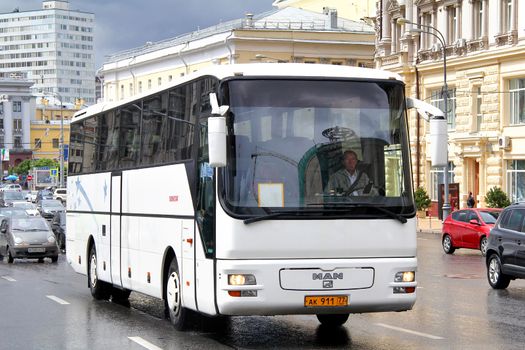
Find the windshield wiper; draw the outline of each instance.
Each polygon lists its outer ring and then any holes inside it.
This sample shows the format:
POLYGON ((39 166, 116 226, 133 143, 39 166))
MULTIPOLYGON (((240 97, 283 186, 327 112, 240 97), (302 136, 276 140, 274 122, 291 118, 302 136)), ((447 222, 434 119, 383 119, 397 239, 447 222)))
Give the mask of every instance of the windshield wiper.
POLYGON ((269 213, 265 215, 262 215, 246 219, 242 222, 246 225, 256 222, 270 219, 275 218, 280 216, 293 214, 289 212, 272 212, 274 213, 269 213))
POLYGON ((407 219, 403 216, 399 214, 385 208, 381 206, 376 205, 364 204, 360 204, 358 205, 354 205, 351 207, 367 208, 371 208, 376 209, 381 212, 394 219, 395 219, 404 224, 407 222, 407 219))

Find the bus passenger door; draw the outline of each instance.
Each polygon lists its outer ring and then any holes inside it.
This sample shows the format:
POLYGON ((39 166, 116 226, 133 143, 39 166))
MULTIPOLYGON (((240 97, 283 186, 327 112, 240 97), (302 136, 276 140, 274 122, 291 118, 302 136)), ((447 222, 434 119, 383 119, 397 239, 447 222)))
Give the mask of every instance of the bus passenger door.
POLYGON ((122 172, 114 172, 111 177, 111 195, 110 214, 111 212, 109 233, 110 235, 110 253, 111 261, 110 265, 112 282, 115 285, 122 286, 121 271, 121 198, 122 192, 121 194, 122 172))
POLYGON ((195 252, 196 268, 196 293, 198 310, 209 315, 216 315, 215 298, 215 277, 214 268, 215 236, 215 190, 214 171, 209 164, 207 133, 207 128, 203 125, 201 120, 200 135, 200 141, 197 166, 198 170, 196 179, 197 183, 197 193, 195 234, 196 238, 195 252))

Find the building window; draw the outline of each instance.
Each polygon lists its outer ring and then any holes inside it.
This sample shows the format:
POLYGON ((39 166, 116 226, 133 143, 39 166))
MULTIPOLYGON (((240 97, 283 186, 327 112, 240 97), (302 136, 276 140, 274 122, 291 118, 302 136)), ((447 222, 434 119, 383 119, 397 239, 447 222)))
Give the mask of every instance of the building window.
POLYGON ((448 22, 447 27, 448 25, 447 32, 448 34, 447 41, 449 45, 454 43, 457 37, 456 29, 457 21, 456 8, 453 6, 449 6, 447 9, 447 20, 448 22))
POLYGON ((139 81, 138 92, 141 93, 142 93, 142 81, 139 81))
POLYGON ((121 90, 120 88, 121 92, 120 90, 121 95, 121 99, 124 98, 124 85, 121 85, 121 90))
POLYGON ((151 89, 152 85, 152 82, 150 78, 148 81, 148 89, 151 89))
POLYGON ((22 110, 22 102, 20 101, 13 101, 13 112, 21 112, 22 110))
POLYGON ((158 79, 158 86, 162 85, 162 79, 160 76, 158 79))
POLYGON ((3 115, 4 113, 4 107, 3 103, 0 103, 0 115, 3 115))
POLYGON ((22 119, 13 119, 13 130, 16 131, 21 131, 22 129, 22 119))
MULTIPOLYGON (((434 201, 438 201, 439 189, 439 185, 444 183, 444 168, 431 168, 430 173, 430 177, 431 199, 434 201)), ((454 165, 453 161, 448 163, 449 175, 448 182, 449 184, 454 183, 454 165)))
POLYGON ((173 76, 171 75, 168 76, 168 81, 171 82, 173 78, 173 76))
POLYGON ((14 136, 14 148, 22 148, 21 136, 20 138, 20 136, 16 136, 15 138, 14 136))
POLYGON ((34 141, 34 148, 36 149, 40 149, 41 147, 41 139, 39 138, 35 138, 34 141))
POLYGON ((481 87, 478 86, 476 90, 476 105, 475 103, 476 109, 476 120, 475 131, 479 131, 481 130, 481 126, 483 115, 481 111, 482 102, 482 98, 481 87))
POLYGON ((502 0, 502 10, 501 21, 502 19, 501 28, 503 33, 509 32, 511 30, 512 6, 512 1, 514 0, 502 0))
POLYGON ((449 87, 448 92, 447 107, 448 111, 445 111, 445 109, 442 89, 435 90, 431 91, 430 103, 444 112, 447 118, 448 130, 454 130, 456 125, 455 121, 456 99, 456 92, 455 88, 451 90, 449 87))
POLYGON ((509 88, 510 96, 510 125, 521 124, 525 124, 525 78, 521 79, 514 79, 510 80, 509 88))
POLYGON ((484 20, 484 4, 483 0, 482 0, 475 2, 473 5, 474 10, 473 11, 474 16, 473 17, 474 21, 473 22, 474 29, 473 31, 475 40, 476 39, 481 38, 483 35, 483 30, 485 25, 484 20))
POLYGON ((0 118, 0 128, 3 132, 4 126, 4 119, 2 118, 0 118))
POLYGON ((129 86, 129 96, 132 96, 133 94, 133 83, 130 83, 129 86))
POLYGON ((525 160, 513 160, 508 162, 507 177, 507 192, 512 202, 525 201, 525 160))
POLYGON ((59 148, 59 139, 57 138, 53 138, 52 141, 52 147, 55 148, 59 148))

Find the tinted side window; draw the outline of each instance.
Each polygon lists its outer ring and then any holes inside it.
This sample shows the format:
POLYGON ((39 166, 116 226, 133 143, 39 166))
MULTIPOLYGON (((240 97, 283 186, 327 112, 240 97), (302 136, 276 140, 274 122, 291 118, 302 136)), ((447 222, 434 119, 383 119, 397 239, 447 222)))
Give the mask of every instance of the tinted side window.
POLYGON ((145 99, 143 103, 141 149, 141 165, 145 165, 158 164, 163 162, 165 158, 164 143, 167 133, 167 110, 168 94, 167 92, 145 99))
POLYGON ((456 214, 455 217, 453 215, 453 219, 457 221, 464 222, 468 222, 467 218, 468 218, 467 212, 465 211, 458 211, 453 214, 456 214))
POLYGON ((196 118, 194 106, 197 102, 197 96, 195 92, 197 83, 192 83, 170 90, 169 95, 169 103, 167 127, 166 154, 166 160, 170 162, 190 159, 192 154, 192 146, 194 138, 194 133, 196 118))
POLYGON ((515 231, 521 231, 523 226, 523 219, 525 215, 525 211, 523 210, 516 210, 518 209, 510 211, 510 212, 506 221, 507 222, 502 222, 502 228, 503 228, 515 231))
POLYGON ((140 157, 140 138, 141 116, 141 106, 137 104, 131 104, 117 110, 116 116, 119 120, 118 131, 119 129, 119 161, 120 168, 128 168, 136 166, 140 157))
POLYGON ((470 220, 475 220, 479 222, 479 218, 476 212, 472 211, 469 211, 468 213, 467 222, 470 222, 470 220))

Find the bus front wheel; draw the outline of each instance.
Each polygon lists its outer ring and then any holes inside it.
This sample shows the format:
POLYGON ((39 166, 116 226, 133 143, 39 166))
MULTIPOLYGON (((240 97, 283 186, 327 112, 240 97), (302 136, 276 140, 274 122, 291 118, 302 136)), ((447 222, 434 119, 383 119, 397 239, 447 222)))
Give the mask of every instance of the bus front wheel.
POLYGON ((342 325, 348 320, 349 316, 349 314, 316 314, 317 318, 322 325, 326 326, 337 327, 342 325))
POLYGON ((93 245, 90 251, 88 263, 88 278, 90 290, 93 297, 98 300, 108 300, 111 294, 111 287, 105 282, 99 280, 97 270, 97 257, 95 245, 93 245))
POLYGON ((173 326, 178 330, 184 330, 187 326, 188 310, 182 306, 182 295, 181 297, 182 288, 178 266, 175 256, 171 262, 165 284, 165 304, 166 312, 173 326))

